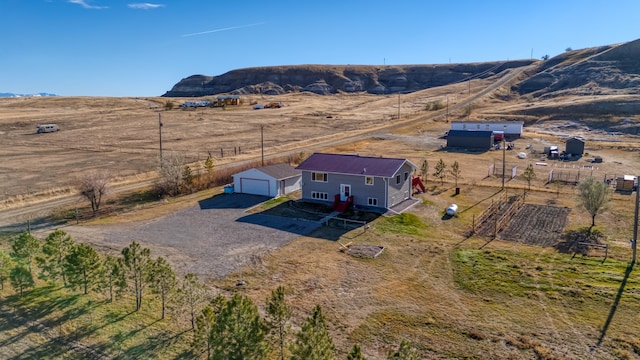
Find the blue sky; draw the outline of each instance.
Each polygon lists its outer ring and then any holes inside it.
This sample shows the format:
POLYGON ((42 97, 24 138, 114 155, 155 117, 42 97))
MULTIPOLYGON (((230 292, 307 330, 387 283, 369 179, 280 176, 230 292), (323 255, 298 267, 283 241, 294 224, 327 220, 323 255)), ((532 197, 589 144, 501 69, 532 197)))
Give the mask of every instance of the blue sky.
POLYGON ((307 64, 438 64, 520 59, 539 58, 546 54, 554 57, 569 47, 576 49, 631 41, 640 37, 637 17, 640 12, 640 0, 541 0, 531 1, 509 0, 390 1, 366 0, 227 1, 213 0, 170 0, 144 3, 131 0, 0 0, 0 92, 28 93, 47 92, 68 96, 160 96, 181 79, 195 74, 218 75, 234 69, 259 66, 307 64))

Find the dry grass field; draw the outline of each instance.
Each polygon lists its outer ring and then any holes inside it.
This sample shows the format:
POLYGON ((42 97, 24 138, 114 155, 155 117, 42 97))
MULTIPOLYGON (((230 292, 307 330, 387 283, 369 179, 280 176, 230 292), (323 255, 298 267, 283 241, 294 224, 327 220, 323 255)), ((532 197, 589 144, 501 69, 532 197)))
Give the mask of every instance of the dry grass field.
MULTIPOLYGON (((142 98, 73 98, 65 97, 0 99, 0 181, 3 185, 0 195, 0 207, 31 196, 69 191, 75 179, 88 170, 98 168, 110 170, 118 181, 137 180, 151 176, 159 164, 159 116, 163 117, 162 140, 164 153, 178 152, 191 162, 202 161, 210 154, 218 164, 259 157, 261 145, 260 128, 264 127, 264 146, 266 155, 313 145, 320 142, 334 140, 391 124, 398 118, 398 101, 400 97, 400 117, 404 119, 427 115, 426 105, 435 101, 448 102, 452 107, 467 95, 468 88, 466 84, 398 96, 350 95, 321 96, 307 93, 293 94, 274 97, 244 96, 244 104, 238 107, 181 109, 176 106, 188 99, 142 98), (57 123, 61 130, 55 133, 36 134, 36 124, 57 123), (279 109, 253 110, 252 103, 265 103, 279 100, 284 106, 279 109), (173 102, 176 107, 171 110, 164 110, 167 101, 173 102)), ((472 91, 482 88, 488 84, 474 81, 472 91)))
MULTIPOLYGON (((452 178, 441 184, 429 176, 426 193, 417 195, 423 201, 409 211, 412 221, 396 217, 382 217, 372 222, 370 230, 357 229, 352 231, 324 227, 261 256, 260 262, 220 279, 208 279, 214 292, 247 294, 261 307, 272 289, 283 284, 294 310, 294 324, 298 327, 316 303, 322 305, 341 359, 355 342, 361 345, 368 359, 384 359, 387 352, 405 338, 413 342, 424 358, 523 359, 640 359, 640 343, 637 339, 640 279, 635 272, 625 272, 631 253, 628 242, 632 234, 634 196, 614 193, 610 209, 595 219, 610 248, 606 262, 601 251, 595 248, 588 256, 573 256, 554 249, 510 240, 508 232, 495 239, 467 236, 473 221, 493 200, 524 192, 528 184, 519 176, 507 182, 506 194, 500 191, 502 180, 488 173, 491 164, 499 168, 505 155, 507 170, 516 165, 520 173, 529 164, 543 161, 531 150, 554 144, 562 146, 567 135, 585 135, 588 155, 578 162, 545 161, 547 166, 536 165, 536 177, 526 203, 569 208, 565 230, 576 230, 590 224, 590 216, 577 207, 574 186, 545 184, 549 171, 596 176, 634 174, 640 164, 637 137, 561 126, 563 122, 532 123, 512 151, 465 152, 442 149, 446 121, 464 119, 463 109, 454 107, 492 84, 488 79, 399 96, 290 94, 276 97, 248 96, 241 107, 163 110, 167 100, 179 105, 184 99, 33 98, 0 99, 0 206, 14 207, 39 194, 47 196, 70 189, 76 177, 93 168, 109 168, 122 183, 152 178, 158 162, 158 116, 162 117, 163 150, 180 152, 194 162, 202 162, 210 152, 217 166, 260 157, 260 126, 264 126, 265 153, 328 151, 407 158, 419 165, 427 159, 431 170, 439 159, 461 164, 460 194, 455 196, 452 178), (380 245, 386 248, 376 259, 355 258, 343 253, 333 237, 343 243, 380 245), (61 132, 35 135, 36 124, 58 123, 61 132), (282 109, 252 110, 251 103, 283 102, 282 109), (448 102, 453 111, 426 111, 427 105, 435 101, 448 102), (460 205, 459 215, 448 219, 443 212, 451 202, 460 205), (604 163, 594 164, 585 161, 595 155, 603 156, 604 163), (246 281, 248 286, 235 287, 238 277, 246 281), (515 157, 519 151, 527 152, 527 160, 515 157), (352 142, 330 142, 353 136, 352 142), (398 110, 406 125, 397 124, 398 110)), ((508 91, 506 86, 475 102, 469 119, 516 118, 500 109, 532 106, 525 100, 501 100, 508 91)), ((196 194, 161 205, 156 203, 129 216, 101 219, 111 226, 154 218, 193 204, 202 199, 196 194)), ((25 334, 25 341, 11 343, 12 335, 33 333, 28 324, 0 325, 0 342, 18 358, 44 341, 25 334)), ((146 333, 162 330, 163 337, 179 331, 140 315, 133 320, 143 325, 134 354, 143 353, 146 333)), ((82 340, 89 345, 107 343, 113 329, 106 325, 82 340)), ((178 358, 182 347, 168 349, 158 347, 143 357, 178 358)), ((154 246, 152 238, 146 240, 153 253, 167 254, 173 250, 154 246)), ((119 357, 122 350, 105 347, 111 357, 119 357)), ((88 233, 96 223, 80 226, 88 233)), ((174 248, 175 256, 191 260, 174 248)), ((179 327, 186 326, 184 319, 178 318, 179 327)), ((186 270, 176 266, 178 274, 186 270)))

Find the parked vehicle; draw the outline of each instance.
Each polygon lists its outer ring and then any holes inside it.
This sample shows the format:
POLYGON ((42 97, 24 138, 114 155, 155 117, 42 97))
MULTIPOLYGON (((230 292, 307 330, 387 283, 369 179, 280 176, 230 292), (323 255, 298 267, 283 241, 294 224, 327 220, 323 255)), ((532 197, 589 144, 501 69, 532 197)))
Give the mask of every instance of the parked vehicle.
POLYGON ((56 124, 46 124, 42 125, 37 125, 37 133, 43 133, 56 132, 60 130, 58 125, 56 124))

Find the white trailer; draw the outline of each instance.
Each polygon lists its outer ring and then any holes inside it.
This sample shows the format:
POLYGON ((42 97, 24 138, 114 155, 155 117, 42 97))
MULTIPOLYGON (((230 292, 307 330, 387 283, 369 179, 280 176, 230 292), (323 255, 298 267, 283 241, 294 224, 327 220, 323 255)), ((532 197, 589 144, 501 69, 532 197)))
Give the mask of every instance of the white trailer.
POLYGON ((56 124, 46 124, 42 125, 37 125, 37 133, 44 133, 55 132, 59 131, 59 126, 56 124))
POLYGON ((523 121, 494 122, 470 121, 453 121, 451 124, 451 130, 476 131, 487 131, 504 132, 504 135, 510 137, 521 137, 523 130, 523 121))

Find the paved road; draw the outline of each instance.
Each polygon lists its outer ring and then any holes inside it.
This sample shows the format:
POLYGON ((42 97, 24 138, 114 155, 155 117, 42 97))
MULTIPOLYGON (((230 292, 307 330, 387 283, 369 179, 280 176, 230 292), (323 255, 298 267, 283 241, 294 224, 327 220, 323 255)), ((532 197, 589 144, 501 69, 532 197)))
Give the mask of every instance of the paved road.
POLYGON ((256 257, 262 255, 318 228, 322 224, 315 222, 267 215, 246 213, 246 209, 269 199, 265 197, 242 194, 223 194, 201 201, 195 205, 172 214, 140 223, 97 226, 68 226, 63 229, 76 239, 117 254, 133 240, 151 249, 152 257, 161 256, 166 257, 180 273, 192 272, 201 277, 221 277, 251 263, 256 257))

